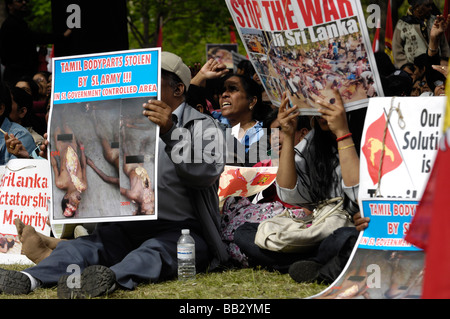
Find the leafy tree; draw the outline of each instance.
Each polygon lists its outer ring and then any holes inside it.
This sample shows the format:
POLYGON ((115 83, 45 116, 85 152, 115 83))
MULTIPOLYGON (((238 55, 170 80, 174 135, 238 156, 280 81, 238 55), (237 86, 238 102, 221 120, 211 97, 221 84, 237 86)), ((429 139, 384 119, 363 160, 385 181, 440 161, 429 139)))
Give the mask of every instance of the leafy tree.
MULTIPOLYGON (((229 27, 233 24, 224 0, 209 0, 205 1, 193 0, 126 0, 128 11, 127 17, 128 21, 129 43, 129 49, 155 47, 161 20, 163 27, 163 49, 179 54, 189 64, 206 61, 206 43, 230 43, 229 27)), ((42 32, 51 32, 52 28, 51 0, 32 0, 28 3, 31 12, 27 19, 31 29, 42 32)), ((241 53, 245 54, 243 45, 240 45, 241 53)), ((4 5, 4 0, 0 0, 0 5, 4 5)))
POLYGON ((27 21, 31 29, 38 32, 43 32, 47 33, 51 32, 52 28, 52 23, 51 0, 33 0, 28 2, 29 10, 30 8, 30 13, 27 17, 27 21))
MULTIPOLYGON (((206 43, 230 43, 230 27, 234 25, 227 7, 225 0, 127 0, 129 44, 129 49, 155 47, 161 22, 163 27, 163 50, 171 51, 183 57, 186 63, 191 65, 196 62, 204 63, 206 59, 206 43)), ((51 32, 51 0, 31 0, 29 4, 31 11, 28 21, 30 26, 33 30, 47 32, 51 32)), ((369 14, 366 10, 371 3, 380 6, 381 16, 381 27, 380 43, 384 45, 384 28, 386 16, 387 0, 360 0, 367 19, 369 14)), ((408 7, 408 0, 392 0, 393 25, 395 26, 396 20, 405 14, 408 7)), ((236 30, 236 35, 239 45, 239 54, 247 54, 236 30)), ((434 0, 438 7, 442 9, 446 0, 434 0)), ((369 33, 372 39, 375 32, 375 28, 370 28, 369 33)), ((0 5, 4 5, 4 0, 0 0, 0 5)))
MULTIPOLYGON (((191 0, 131 0, 127 2, 128 8, 128 20, 130 33, 130 48, 151 47, 156 45, 160 23, 162 20, 163 28, 163 50, 171 51, 183 57, 186 63, 206 62, 206 43, 230 43, 229 28, 233 24, 224 0, 209 0, 205 1, 191 0)), ((244 51, 243 45, 240 50, 244 51)))

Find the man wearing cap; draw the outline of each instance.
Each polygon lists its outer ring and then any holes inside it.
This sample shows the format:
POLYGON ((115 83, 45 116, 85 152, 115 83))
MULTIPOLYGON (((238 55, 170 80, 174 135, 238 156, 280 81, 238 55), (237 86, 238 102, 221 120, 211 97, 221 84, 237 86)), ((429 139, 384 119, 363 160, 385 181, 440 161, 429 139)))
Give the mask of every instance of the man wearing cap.
POLYGON ((20 272, 0 269, 0 292, 14 294, 25 294, 40 286, 46 287, 58 284, 58 298, 77 298, 94 297, 110 293, 116 288, 133 289, 140 283, 156 282, 174 278, 177 273, 177 241, 181 234, 181 229, 188 228, 195 241, 197 271, 213 268, 219 264, 227 261, 228 257, 218 231, 219 223, 218 198, 217 194, 219 177, 224 168, 225 156, 221 149, 208 150, 205 146, 211 143, 212 135, 218 137, 222 132, 213 119, 197 111, 185 102, 185 94, 190 84, 191 74, 189 69, 178 56, 169 52, 161 52, 161 100, 151 100, 143 105, 143 116, 160 126, 160 142, 158 158, 158 220, 99 224, 93 234, 75 239, 60 242, 50 255, 37 265, 20 272), (184 155, 176 156, 183 150, 187 154, 194 154, 194 148, 201 148, 202 162, 184 155), (207 136, 202 132, 209 132, 207 136))

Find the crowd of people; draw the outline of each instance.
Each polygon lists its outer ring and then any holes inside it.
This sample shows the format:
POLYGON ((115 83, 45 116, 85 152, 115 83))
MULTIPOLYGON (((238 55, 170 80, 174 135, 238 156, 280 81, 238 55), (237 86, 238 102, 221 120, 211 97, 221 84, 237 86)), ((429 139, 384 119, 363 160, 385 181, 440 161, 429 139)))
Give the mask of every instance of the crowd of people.
POLYGON ((325 99, 324 88, 339 89, 343 98, 345 103, 376 96, 375 90, 371 88, 374 83, 373 73, 370 69, 369 61, 366 51, 362 49, 362 44, 361 35, 356 36, 352 35, 340 36, 337 40, 329 40, 329 45, 327 46, 322 43, 309 50, 304 52, 300 52, 295 55, 291 52, 289 47, 279 48, 273 49, 277 53, 271 59, 274 64, 278 74, 281 74, 294 102, 305 105, 308 107, 316 107, 316 98, 325 99))
POLYGON ((433 1, 429 0, 409 0, 410 6, 405 16, 400 18, 395 28, 392 41, 392 47, 393 61, 383 51, 375 54, 385 96, 434 96, 445 95, 445 81, 447 76, 448 62, 450 55, 449 45, 445 34, 448 27, 448 18, 440 14, 433 1))
MULTIPOLYGON (((177 241, 183 228, 189 228, 195 241, 197 271, 212 271, 228 267, 263 267, 289 273, 296 282, 318 281, 332 283, 342 271, 356 242, 359 232, 369 226, 369 219, 361 217, 358 205, 360 124, 356 125, 345 109, 343 95, 336 86, 333 99, 316 99, 321 116, 299 116, 297 105, 290 106, 288 92, 283 93, 281 106, 276 107, 263 97, 264 90, 255 71, 247 66, 234 72, 218 61, 211 59, 204 64, 190 69, 179 56, 164 50, 161 54, 161 100, 150 100, 143 105, 142 116, 160 127, 158 162, 158 219, 154 221, 99 223, 91 233, 69 240, 63 240, 38 234, 31 226, 16 221, 19 239, 36 265, 23 271, 0 269, 0 292, 11 294, 27 294, 39 287, 58 286, 59 298, 77 298, 94 297, 111 293, 116 289, 133 289, 141 283, 156 282, 175 278, 177 274, 177 241), (255 245, 255 236, 259 223, 286 210, 300 218, 311 215, 317 204, 333 197, 344 197, 344 208, 351 215, 354 226, 340 228, 308 254, 291 254, 266 250, 255 245), (225 164, 245 166, 278 165, 276 182, 258 198, 228 197, 220 210, 218 195, 218 183, 225 164), (189 161, 174 163, 171 158, 171 152, 179 141, 170 139, 172 133, 177 127, 191 131, 191 141, 183 141, 187 147, 202 144, 203 162, 189 161), (231 148, 209 150, 207 139, 198 128, 214 131, 216 136, 231 134, 236 141, 231 148), (74 263, 82 269, 80 286, 68 285, 67 267, 74 263), (263 148, 268 156, 252 156, 258 148, 263 148)), ((0 139, 0 166, 14 158, 32 158, 47 159, 47 125, 50 103, 52 74, 44 71, 20 72, 5 68, 0 93, 0 121, 4 139, 0 139)), ((394 63, 382 53, 375 54, 385 96, 443 95, 447 70, 448 46, 444 34, 448 24, 442 15, 436 15, 431 21, 432 0, 410 0, 409 18, 400 22, 413 24, 426 18, 429 29, 424 28, 426 50, 404 55, 404 62, 394 63)), ((396 29, 394 57, 409 44, 396 29)), ((7 4, 11 16, 24 1, 8 0, 7 4)), ((95 171, 95 164, 88 164, 95 171)))

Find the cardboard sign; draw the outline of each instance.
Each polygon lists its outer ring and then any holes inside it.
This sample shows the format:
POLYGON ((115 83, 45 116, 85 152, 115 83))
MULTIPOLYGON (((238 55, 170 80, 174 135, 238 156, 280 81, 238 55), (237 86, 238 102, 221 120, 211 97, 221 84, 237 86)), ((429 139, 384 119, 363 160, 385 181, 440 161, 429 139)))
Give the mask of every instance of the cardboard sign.
POLYGON ((57 58, 53 59, 52 106, 49 122, 49 162, 52 168, 52 182, 53 208, 51 216, 52 224, 92 223, 149 219, 157 219, 157 166, 159 135, 159 127, 142 114, 143 109, 142 105, 151 99, 160 99, 160 48, 156 48, 57 58))
POLYGON ((363 216, 370 217, 369 227, 361 233, 345 268, 335 282, 323 292, 311 298, 326 299, 401 299, 421 298, 424 272, 424 252, 405 240, 426 186, 437 154, 441 137, 446 97, 393 97, 371 99, 368 107, 361 144, 360 167, 359 204, 363 216))
POLYGON ((378 73, 360 1, 353 0, 337 1, 319 1, 303 0, 299 1, 281 0, 260 0, 250 1, 226 0, 230 13, 251 61, 272 103, 277 106, 281 105, 282 92, 288 91, 291 104, 298 105, 303 115, 319 115, 317 99, 331 100, 334 96, 333 90, 338 88, 348 111, 367 106, 369 97, 384 96, 378 73))
POLYGON ((48 236, 50 235, 50 227, 48 223, 49 213, 49 208, 51 205, 51 174, 46 160, 18 159, 12 159, 5 165, 0 167, 0 208, 1 227, 0 234, 0 263, 7 264, 21 263, 26 264, 32 263, 26 256, 21 254, 22 246, 14 221, 18 218, 26 225, 30 225, 38 232, 48 236))

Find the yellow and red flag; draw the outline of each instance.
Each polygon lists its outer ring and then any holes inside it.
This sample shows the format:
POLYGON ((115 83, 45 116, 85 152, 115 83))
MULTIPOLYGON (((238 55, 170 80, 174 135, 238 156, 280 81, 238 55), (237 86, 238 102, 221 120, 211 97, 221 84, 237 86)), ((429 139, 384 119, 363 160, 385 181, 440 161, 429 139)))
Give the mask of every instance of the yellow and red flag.
POLYGON ((386 118, 385 114, 383 114, 368 127, 362 151, 367 159, 368 172, 374 185, 378 183, 382 176, 392 171, 401 165, 402 161, 403 161, 396 144, 388 127, 386 127, 386 118), (384 153, 383 160, 380 159, 384 148, 384 153), (380 165, 381 167, 381 173, 379 177, 380 165), (383 136, 386 129, 386 137, 383 136), (384 139, 384 145, 382 144, 384 139))
POLYGON ((392 14, 391 13, 391 0, 389 0, 388 3, 387 13, 386 18, 385 41, 385 53, 390 57, 392 62, 393 62, 392 44, 393 34, 392 14))

